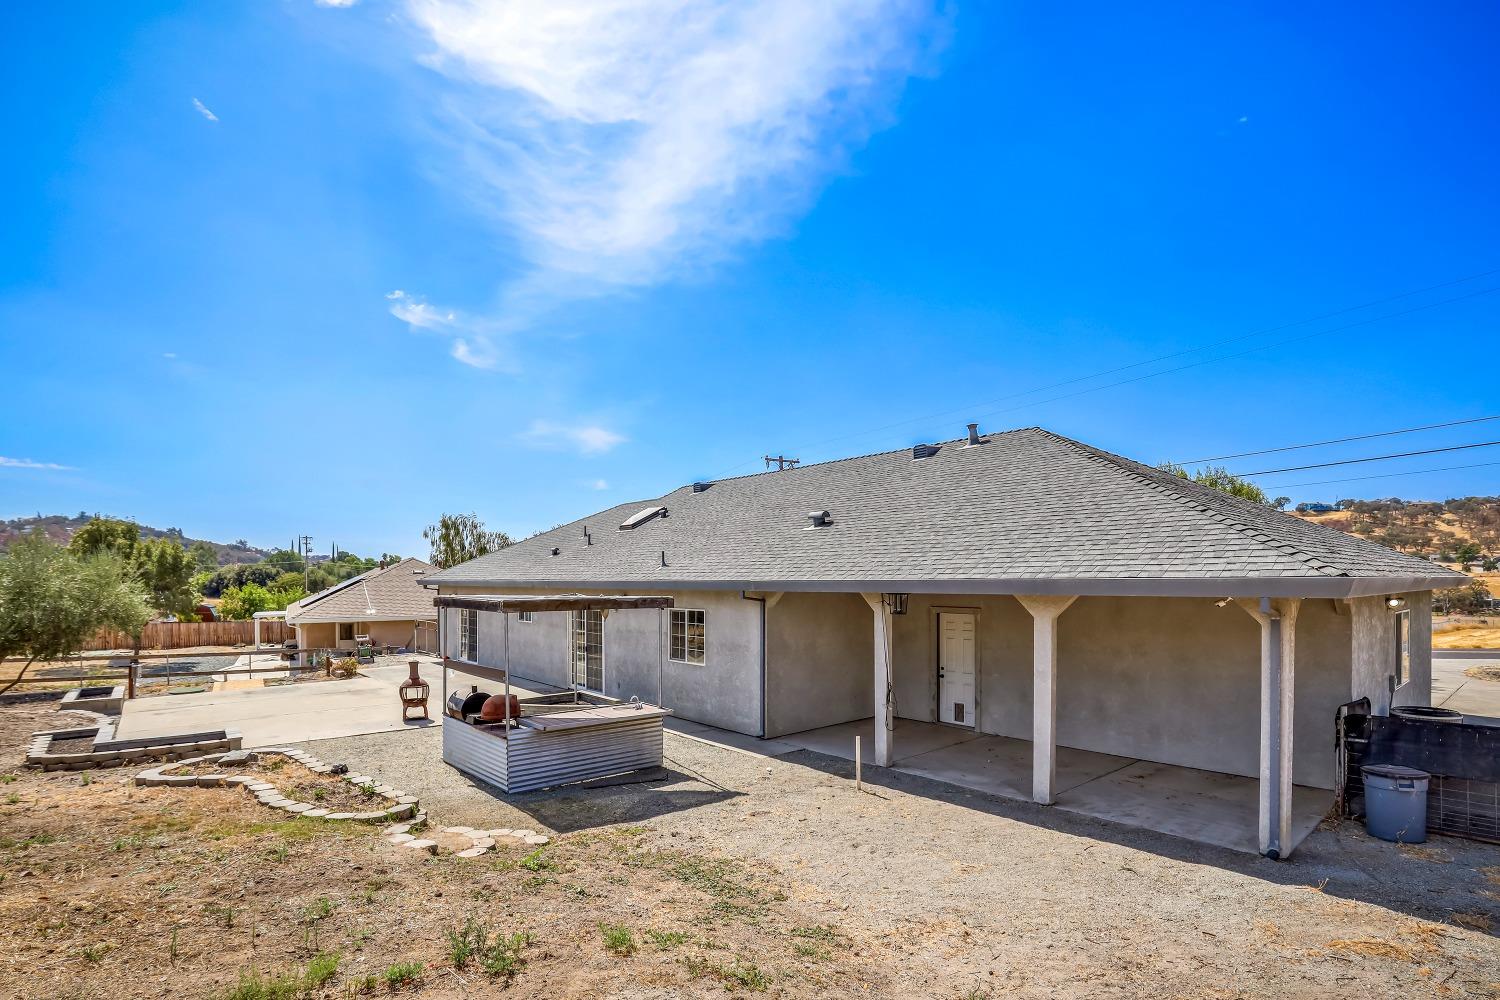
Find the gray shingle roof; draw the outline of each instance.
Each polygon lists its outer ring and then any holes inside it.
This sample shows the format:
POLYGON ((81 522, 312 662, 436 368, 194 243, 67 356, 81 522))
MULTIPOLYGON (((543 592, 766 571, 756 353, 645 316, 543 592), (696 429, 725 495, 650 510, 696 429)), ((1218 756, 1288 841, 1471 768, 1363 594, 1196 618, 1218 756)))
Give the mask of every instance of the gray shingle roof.
POLYGON ((343 620, 399 621, 437 618, 432 593, 421 585, 421 581, 436 568, 416 558, 407 558, 385 568, 372 570, 303 599, 288 607, 286 620, 290 624, 343 620))
POLYGON ((906 590, 920 592, 1219 594, 1226 596, 1334 596, 1454 586, 1464 578, 1415 557, 1236 498, 1041 429, 1028 428, 989 435, 977 448, 947 441, 932 457, 914 462, 910 448, 720 481, 698 494, 687 485, 658 499, 623 504, 427 578, 432 583, 520 586, 717 587, 763 590, 906 590), (624 532, 617 526, 642 507, 663 504, 669 513, 624 532), (826 509, 832 517, 829 527, 809 528, 808 511, 826 509))

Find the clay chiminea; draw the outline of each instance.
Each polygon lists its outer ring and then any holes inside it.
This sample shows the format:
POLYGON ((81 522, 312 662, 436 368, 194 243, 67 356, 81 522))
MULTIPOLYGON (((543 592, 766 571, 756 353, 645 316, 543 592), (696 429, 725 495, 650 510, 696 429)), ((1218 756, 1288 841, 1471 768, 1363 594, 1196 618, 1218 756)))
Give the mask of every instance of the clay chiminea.
MULTIPOLYGON (((506 694, 496 694, 486 700, 480 711, 480 719, 484 722, 501 722, 507 718, 506 707, 506 694)), ((512 693, 509 697, 509 709, 508 718, 514 720, 520 717, 520 704, 518 696, 512 693)))
POLYGON ((410 719, 412 709, 420 709, 422 719, 430 719, 427 706, 430 689, 430 685, 419 676, 419 661, 412 659, 409 663, 409 677, 400 686, 399 693, 403 708, 403 721, 410 719))

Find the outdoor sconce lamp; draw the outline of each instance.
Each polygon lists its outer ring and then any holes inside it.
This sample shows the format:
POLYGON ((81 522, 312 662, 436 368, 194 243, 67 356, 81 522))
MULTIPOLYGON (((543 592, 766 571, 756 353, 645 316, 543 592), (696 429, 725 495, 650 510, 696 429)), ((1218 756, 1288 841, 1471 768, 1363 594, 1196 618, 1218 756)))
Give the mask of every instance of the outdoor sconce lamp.
POLYGON ((891 614, 896 615, 903 615, 907 614, 908 602, 909 594, 903 593, 887 593, 884 597, 891 614))
POLYGON ((1406 598, 1396 597, 1388 597, 1386 603, 1389 609, 1398 610, 1405 607, 1407 603, 1406 598))

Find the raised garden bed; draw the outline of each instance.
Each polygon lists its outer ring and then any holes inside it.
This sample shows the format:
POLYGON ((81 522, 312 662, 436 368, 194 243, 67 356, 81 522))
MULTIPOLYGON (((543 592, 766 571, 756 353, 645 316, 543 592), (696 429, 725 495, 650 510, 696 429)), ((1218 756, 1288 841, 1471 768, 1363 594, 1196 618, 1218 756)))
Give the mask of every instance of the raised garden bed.
POLYGON ((390 823, 404 821, 425 822, 425 815, 420 813, 417 799, 365 775, 347 773, 346 769, 322 761, 302 751, 289 748, 274 748, 265 750, 207 754, 143 771, 134 780, 138 786, 221 787, 241 787, 253 794, 263 805, 307 818, 375 823, 390 823))

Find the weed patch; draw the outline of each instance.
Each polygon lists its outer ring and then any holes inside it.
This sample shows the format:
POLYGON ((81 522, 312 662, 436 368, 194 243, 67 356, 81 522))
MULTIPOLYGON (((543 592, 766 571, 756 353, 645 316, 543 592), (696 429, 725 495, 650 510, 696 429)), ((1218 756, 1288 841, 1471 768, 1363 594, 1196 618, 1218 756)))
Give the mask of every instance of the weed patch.
POLYGON ((601 923, 599 927, 606 950, 610 953, 619 957, 628 957, 636 952, 637 946, 633 933, 629 928, 622 925, 605 924, 601 923))
POLYGON ((522 933, 492 936, 487 928, 470 917, 462 928, 454 928, 447 931, 450 958, 455 968, 464 968, 475 962, 490 976, 507 980, 511 979, 525 963, 521 951, 530 941, 529 935, 522 933))

